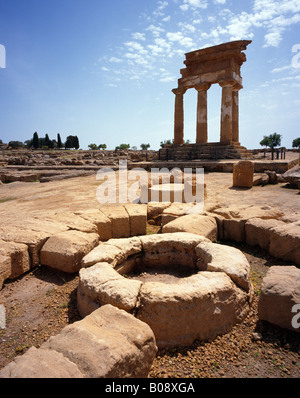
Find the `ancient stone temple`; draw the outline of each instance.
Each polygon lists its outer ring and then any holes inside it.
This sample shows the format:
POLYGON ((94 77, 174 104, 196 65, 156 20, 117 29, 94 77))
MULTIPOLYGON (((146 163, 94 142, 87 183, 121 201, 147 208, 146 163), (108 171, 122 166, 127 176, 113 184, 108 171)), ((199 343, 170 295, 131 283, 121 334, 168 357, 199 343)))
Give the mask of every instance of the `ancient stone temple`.
POLYGON ((174 140, 174 145, 160 151, 160 159, 166 158, 177 160, 184 159, 188 156, 191 160, 200 158, 240 158, 245 157, 247 150, 239 144, 239 90, 243 88, 242 84, 241 69, 242 64, 246 61, 246 56, 243 52, 252 41, 246 40, 239 40, 187 53, 184 63, 186 67, 180 71, 182 76, 178 81, 178 88, 172 90, 175 95, 174 140), (220 128, 220 142, 216 143, 208 143, 207 112, 207 93, 212 84, 219 84, 222 88, 220 128), (196 139, 196 144, 184 144, 184 94, 189 89, 196 89, 198 93, 196 139))

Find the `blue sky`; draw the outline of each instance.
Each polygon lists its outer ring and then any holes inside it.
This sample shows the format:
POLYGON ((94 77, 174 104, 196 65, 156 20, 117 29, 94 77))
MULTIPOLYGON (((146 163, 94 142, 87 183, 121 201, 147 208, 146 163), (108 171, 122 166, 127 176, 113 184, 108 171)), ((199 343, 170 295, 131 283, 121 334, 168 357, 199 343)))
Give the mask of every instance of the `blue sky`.
MULTIPOLYGON (((0 52, 6 48, 5 68, 0 68, 0 138, 4 142, 30 139, 36 130, 41 138, 47 134, 54 140, 59 132, 64 141, 69 134, 78 135, 81 147, 86 150, 90 143, 106 143, 110 150, 123 142, 138 147, 143 143, 150 143, 152 149, 158 149, 161 141, 173 138, 174 96, 171 90, 177 86, 186 52, 234 40, 245 39, 253 40, 246 51, 247 61, 242 67, 243 88, 240 92, 240 143, 249 148, 260 148, 259 143, 263 136, 276 132, 283 135, 282 145, 291 148, 292 140, 300 135, 300 0, 292 0, 84 0, 0 0, 0 52)), ((208 125, 210 142, 219 141, 221 88, 215 84, 208 92, 208 125)), ((189 90, 185 95, 185 138, 195 142, 196 128, 196 90, 189 90)))

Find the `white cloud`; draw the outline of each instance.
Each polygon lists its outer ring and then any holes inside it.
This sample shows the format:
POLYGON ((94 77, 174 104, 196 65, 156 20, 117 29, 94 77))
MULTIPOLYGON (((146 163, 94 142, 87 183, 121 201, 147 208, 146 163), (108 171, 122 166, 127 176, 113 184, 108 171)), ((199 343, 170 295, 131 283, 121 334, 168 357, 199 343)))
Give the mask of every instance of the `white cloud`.
POLYGON ((122 59, 115 57, 111 57, 109 60, 109 62, 114 63, 121 63, 124 61, 122 59))
POLYGON ((146 28, 147 32, 149 30, 152 32, 153 36, 157 37, 161 35, 160 34, 164 32, 165 30, 163 28, 156 26, 152 24, 146 28))
POLYGON ((137 32, 132 34, 132 38, 135 40, 139 40, 144 41, 146 40, 145 35, 145 33, 141 33, 137 32))
POLYGON ((145 55, 149 52, 146 50, 145 50, 143 46, 139 43, 134 41, 129 41, 131 42, 125 42, 124 44, 128 47, 129 51, 135 52, 136 51, 141 54, 145 55))
POLYGON ((183 3, 180 7, 183 11, 187 11, 190 8, 195 9, 197 8, 206 9, 208 5, 207 0, 184 0, 184 5, 183 3))

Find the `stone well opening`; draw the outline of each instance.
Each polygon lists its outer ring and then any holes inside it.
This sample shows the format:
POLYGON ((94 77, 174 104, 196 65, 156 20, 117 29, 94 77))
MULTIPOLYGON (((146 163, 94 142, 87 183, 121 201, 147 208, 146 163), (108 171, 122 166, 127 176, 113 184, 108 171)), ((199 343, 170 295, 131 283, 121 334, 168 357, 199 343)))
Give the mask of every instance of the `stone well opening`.
POLYGON ((84 258, 79 280, 77 301, 80 314, 84 317, 102 305, 110 304, 133 314, 139 319, 149 325, 153 331, 159 347, 189 346, 196 340, 207 340, 229 331, 237 323, 241 322, 249 311, 252 298, 252 286, 250 280, 250 266, 244 255, 237 249, 213 243, 204 237, 188 233, 166 233, 157 235, 143 236, 125 239, 113 239, 98 246, 84 258))

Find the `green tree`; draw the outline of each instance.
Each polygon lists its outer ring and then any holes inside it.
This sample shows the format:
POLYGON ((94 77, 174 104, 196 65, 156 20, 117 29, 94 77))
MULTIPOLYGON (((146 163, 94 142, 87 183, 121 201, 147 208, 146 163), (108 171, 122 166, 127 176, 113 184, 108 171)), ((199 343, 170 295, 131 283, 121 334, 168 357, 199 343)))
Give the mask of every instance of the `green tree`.
POLYGON ((148 150, 150 148, 150 144, 149 143, 147 144, 141 144, 140 146, 142 150, 148 150))
POLYGON ((58 132, 57 137, 57 146, 59 149, 63 147, 63 146, 60 135, 58 132))
POLYGON ((88 147, 90 150, 98 150, 98 148, 97 144, 93 143, 91 144, 89 144, 88 147))
POLYGON ((35 149, 38 149, 39 147, 39 139, 38 134, 36 131, 33 136, 32 144, 35 149))
POLYGON ((65 144, 65 148, 67 149, 76 148, 74 149, 79 149, 79 140, 77 136, 75 136, 71 135, 67 137, 65 144))
POLYGON ((118 146, 114 149, 119 150, 125 150, 130 148, 130 144, 122 144, 118 146))
POLYGON ((99 149, 105 150, 107 147, 107 145, 105 144, 101 144, 98 146, 98 150, 99 149))
POLYGON ((281 141, 282 137, 280 134, 274 133, 268 136, 264 136, 263 140, 261 140, 260 145, 262 146, 266 146, 271 148, 272 149, 276 147, 281 145, 281 141))
POLYGON ((160 143, 161 148, 163 148, 167 145, 172 145, 174 143, 174 139, 172 140, 168 139, 170 140, 166 140, 161 142, 160 143))
POLYGON ((300 137, 295 139, 294 139, 292 143, 292 147, 295 148, 296 148, 300 149, 300 137))
POLYGON ((16 149, 23 148, 25 147, 24 143, 23 143, 19 141, 10 141, 8 144, 8 146, 12 148, 12 149, 16 149))

